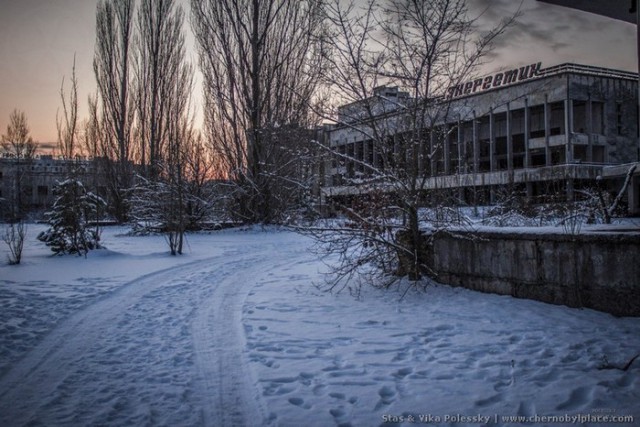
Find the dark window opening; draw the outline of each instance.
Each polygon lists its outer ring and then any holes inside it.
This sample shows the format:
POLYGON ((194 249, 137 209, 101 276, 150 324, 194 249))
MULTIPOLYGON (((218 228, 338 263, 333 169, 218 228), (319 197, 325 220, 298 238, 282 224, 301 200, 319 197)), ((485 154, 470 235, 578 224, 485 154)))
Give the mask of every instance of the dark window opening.
POLYGON ((554 165, 560 164, 564 164, 566 162, 566 158, 565 147, 554 147, 552 148, 551 149, 551 163, 554 165))
POLYGON ((592 149, 593 162, 600 163, 604 163, 605 161, 605 147, 601 146, 593 146, 592 149))
POLYGON ((586 106, 588 104, 584 101, 573 101, 573 131, 579 133, 587 133, 587 127, 586 106))
POLYGON ((520 134, 516 135, 513 135, 512 140, 513 148, 513 152, 516 153, 524 153, 525 151, 525 147, 524 134, 520 134))
POLYGON ((525 122, 525 118, 524 109, 519 109, 511 112, 511 121, 510 125, 511 127, 511 132, 513 135, 518 134, 524 134, 525 122))
POLYGON ((530 138, 538 138, 545 136, 544 107, 544 105, 538 105, 530 108, 530 138))
POLYGON ((507 121, 506 112, 504 113, 495 114, 494 119, 494 136, 499 137, 506 136, 507 132, 507 124, 506 126, 507 121))
POLYGON ((545 150, 543 149, 539 149, 535 150, 532 150, 530 154, 530 159, 531 165, 532 167, 536 167, 545 166, 546 164, 546 157, 545 150))
POLYGON ((592 106, 591 110, 592 110, 591 116, 592 120, 592 130, 591 128, 592 133, 597 134, 604 135, 604 102, 592 102, 592 106))
POLYGON ((587 146, 577 145, 573 147, 574 151, 574 162, 579 163, 588 161, 587 152, 587 146))
POLYGON ((550 104, 550 111, 551 109, 550 118, 550 135, 559 135, 565 133, 565 122, 564 117, 565 111, 563 102, 558 102, 550 104))
POLYGON ((507 138, 505 137, 497 137, 495 141, 495 154, 498 155, 506 155, 507 153, 507 138))
POLYGON ((513 168, 516 169, 520 169, 524 167, 524 156, 520 155, 513 157, 513 168))

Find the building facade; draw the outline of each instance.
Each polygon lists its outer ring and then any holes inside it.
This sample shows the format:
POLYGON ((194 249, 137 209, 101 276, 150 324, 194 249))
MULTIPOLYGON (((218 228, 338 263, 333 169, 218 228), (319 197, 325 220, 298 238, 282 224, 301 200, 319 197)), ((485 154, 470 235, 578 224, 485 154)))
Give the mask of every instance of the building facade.
MULTIPOLYGON (((424 190, 459 190, 461 201, 468 203, 492 203, 497 188, 516 185, 530 198, 548 194, 551 188, 560 188, 566 197, 573 198, 575 189, 593 184, 600 177, 607 178, 614 187, 624 178, 629 166, 640 161, 638 118, 638 75, 634 73, 572 64, 567 64, 541 69, 539 63, 466 82, 449 89, 446 97, 437 101, 439 107, 446 105, 447 114, 434 124, 444 137, 434 138, 433 129, 427 129, 419 143, 417 165, 423 178, 420 184, 424 190)), ((367 178, 372 170, 384 169, 379 148, 375 147, 363 115, 358 117, 356 105, 351 105, 327 133, 325 141, 339 157, 326 162, 322 195, 327 203, 333 198, 356 196, 367 192, 371 187, 367 178)), ((385 129, 395 129, 388 143, 393 145, 403 132, 403 109, 391 107, 406 104, 407 96, 395 88, 376 88, 376 96, 380 98, 380 108, 374 119, 386 122, 385 129)), ((640 167, 638 167, 629 187, 628 200, 631 213, 640 214, 640 167)))
MULTIPOLYGON (((47 209, 53 204, 54 198, 53 190, 56 185, 69 177, 72 171, 80 180, 87 184, 99 181, 95 178, 95 161, 79 158, 71 160, 58 158, 51 155, 38 155, 33 158, 27 159, 8 156, 0 157, 0 218, 13 218, 27 212, 42 211, 47 209)), ((104 193, 104 187, 100 187, 99 192, 104 193)))

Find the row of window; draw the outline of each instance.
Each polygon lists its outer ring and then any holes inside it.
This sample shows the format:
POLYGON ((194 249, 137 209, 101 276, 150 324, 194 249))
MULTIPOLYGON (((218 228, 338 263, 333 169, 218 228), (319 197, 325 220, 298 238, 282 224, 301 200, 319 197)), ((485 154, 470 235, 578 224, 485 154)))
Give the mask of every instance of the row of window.
MULTIPOLYGON (((407 163, 412 158, 416 158, 421 169, 431 168, 435 174, 474 170, 474 135, 473 122, 464 122, 439 129, 435 139, 440 141, 433 143, 429 132, 421 138, 423 142, 418 144, 407 142, 401 134, 389 138, 388 147, 375 147, 371 141, 359 141, 338 146, 339 155, 333 159, 332 166, 351 177, 361 174, 370 175, 371 169, 361 163, 349 161, 350 156, 378 169, 396 166, 400 162, 407 163), (441 141, 443 135, 448 135, 441 141)), ((547 132, 552 136, 566 134, 565 102, 561 101, 548 104, 547 118, 549 126, 546 131, 544 105, 531 106, 528 110, 528 130, 525 125, 525 109, 521 109, 494 114, 492 126, 490 116, 484 116, 477 119, 475 129, 478 146, 476 171, 491 171, 490 162, 494 158, 493 170, 526 167, 525 129, 529 131, 528 139, 544 138, 547 132), (508 145, 507 133, 511 134, 511 154, 508 145), (490 136, 493 131, 495 144, 490 144, 490 136), (510 114, 508 123, 506 114, 510 114)), ((572 128, 575 133, 603 134, 605 130, 605 106, 603 102, 593 101, 589 102, 574 100, 572 106, 572 128)), ((545 150, 530 146, 528 166, 540 166, 548 164, 560 164, 566 161, 565 145, 558 147, 551 147, 548 160, 545 150)), ((594 145, 590 146, 574 145, 572 155, 573 161, 594 162, 601 163, 606 161, 605 147, 594 145)), ((621 103, 617 106, 618 123, 623 121, 621 103)), ((620 123, 617 130, 620 134, 623 130, 620 123)))
MULTIPOLYGON (((605 135, 605 106, 603 102, 595 101, 588 102, 573 100, 572 132, 605 135)), ((507 136, 509 125, 511 135, 525 134, 525 109, 519 109, 510 111, 510 122, 507 121, 507 112, 493 114, 493 134, 496 138, 507 136)), ((562 134, 566 133, 565 124, 565 114, 564 101, 548 103, 549 136, 562 134)), ((545 118, 544 105, 536 105, 529 108, 528 129, 530 139, 545 137, 545 118)), ((460 139, 466 141, 473 141, 473 122, 467 121, 460 124, 450 124, 450 140, 453 144, 460 139), (461 138, 458 137, 459 129, 462 133, 461 138)), ((489 139, 491 132, 490 116, 486 115, 476 119, 476 131, 480 140, 489 139)), ((624 115, 622 104, 618 103, 616 107, 616 125, 615 129, 618 135, 624 136, 625 132, 624 124, 624 115)))
MULTIPOLYGON (((432 176, 454 174, 460 173, 464 174, 476 171, 480 173, 513 169, 520 169, 526 167, 526 154, 522 152, 515 152, 510 158, 505 152, 493 155, 493 166, 491 157, 481 155, 474 170, 473 160, 468 156, 451 156, 445 160, 441 156, 433 160, 422 157, 419 166, 420 170, 432 176)), ((332 175, 332 185, 340 185, 347 184, 347 179, 371 176, 373 171, 360 163, 346 160, 334 161, 333 166, 337 172, 332 175)), ((528 167, 540 167, 548 165, 560 165, 566 163, 566 146, 549 147, 548 155, 544 148, 530 150, 528 167)), ((573 162, 605 163, 606 159, 606 151, 604 146, 593 146, 573 145, 573 162)), ((384 170, 386 166, 384 161, 382 156, 376 156, 375 159, 364 159, 365 163, 373 165, 379 170, 384 170)))
MULTIPOLYGON (((604 134, 605 129, 604 122, 604 102, 590 102, 591 108, 588 113, 588 103, 584 101, 573 101, 573 116, 572 131, 577 133, 604 134)), ((507 122, 507 112, 498 113, 494 115, 493 132, 496 138, 508 136, 508 125, 511 135, 525 134, 525 109, 518 109, 510 112, 510 123, 507 122)), ((528 125, 529 139, 545 137, 545 120, 544 105, 538 105, 529 108, 529 120, 528 125)), ((550 136, 557 135, 565 133, 565 114, 563 101, 549 104, 548 118, 550 136)), ((476 131, 480 140, 490 138, 491 128, 489 116, 483 116, 477 120, 476 131)), ((461 123, 462 140, 469 141, 473 140, 473 124, 469 122, 461 123)), ((458 125, 451 125, 450 139, 453 143, 458 141, 458 125)))
MULTIPOLYGON (((37 196, 38 203, 46 203, 51 202, 50 198, 53 193, 53 187, 46 185, 38 185, 36 186, 26 185, 22 187, 22 195, 27 198, 31 198, 37 196)), ((97 190, 99 195, 105 198, 106 192, 106 187, 100 186, 97 190)), ((2 196, 2 187, 0 187, 0 199, 2 196)))

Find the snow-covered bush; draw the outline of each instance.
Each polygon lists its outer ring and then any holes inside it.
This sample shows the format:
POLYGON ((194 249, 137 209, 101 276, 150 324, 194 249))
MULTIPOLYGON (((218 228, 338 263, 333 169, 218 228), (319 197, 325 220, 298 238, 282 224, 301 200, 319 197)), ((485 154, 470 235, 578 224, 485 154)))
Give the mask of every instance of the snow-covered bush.
POLYGON ((72 254, 85 255, 90 250, 101 248, 99 241, 99 230, 89 229, 89 221, 96 216, 97 212, 106 205, 103 199, 91 192, 87 192, 81 181, 74 179, 68 179, 58 184, 54 190, 55 200, 51 211, 45 213, 50 228, 40 233, 37 238, 46 244, 55 254, 72 254))
POLYGON ((444 226, 458 226, 465 227, 470 225, 473 223, 461 207, 457 206, 438 205, 434 207, 420 209, 420 221, 429 228, 438 228, 444 226))
POLYGON ((183 244, 187 221, 187 215, 186 210, 189 199, 184 183, 179 180, 169 180, 163 179, 151 180, 138 176, 138 183, 131 193, 131 203, 132 209, 131 214, 134 220, 134 234, 147 234, 153 232, 164 233, 172 255, 182 254, 183 244))

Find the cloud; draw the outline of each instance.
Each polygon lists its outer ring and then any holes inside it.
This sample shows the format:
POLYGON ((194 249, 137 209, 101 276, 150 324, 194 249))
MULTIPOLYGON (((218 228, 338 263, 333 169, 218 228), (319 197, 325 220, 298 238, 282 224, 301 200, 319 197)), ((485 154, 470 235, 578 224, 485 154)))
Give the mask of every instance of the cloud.
POLYGON ((517 2, 506 0, 475 0, 470 2, 469 6, 472 16, 479 16, 479 19, 498 22, 506 16, 513 13, 514 8, 513 7, 517 2))
POLYGON ((520 10, 520 15, 506 33, 495 41, 493 51, 484 59, 495 62, 499 67, 514 66, 541 60, 548 64, 568 62, 576 62, 589 65, 606 66, 613 68, 628 68, 625 62, 630 53, 634 56, 635 26, 601 16, 531 0, 516 1, 510 0, 469 0, 470 13, 479 15, 478 24, 478 31, 486 31, 499 23, 502 19, 511 16, 520 10))
POLYGON ((500 47, 512 47, 516 46, 525 47, 532 44, 545 46, 553 51, 557 53, 562 49, 570 46, 564 37, 558 35, 565 33, 570 27, 564 24, 553 26, 543 25, 532 22, 516 22, 513 27, 499 43, 501 43, 500 47))

